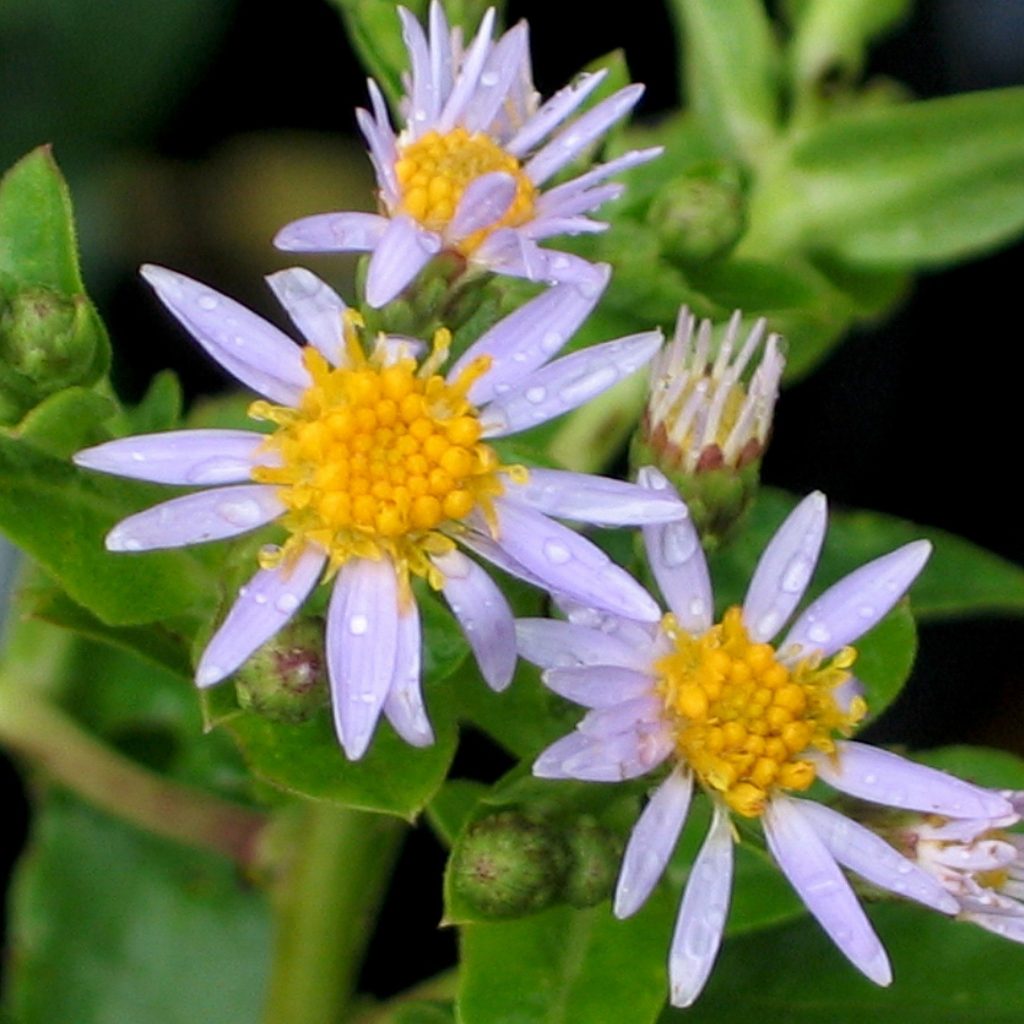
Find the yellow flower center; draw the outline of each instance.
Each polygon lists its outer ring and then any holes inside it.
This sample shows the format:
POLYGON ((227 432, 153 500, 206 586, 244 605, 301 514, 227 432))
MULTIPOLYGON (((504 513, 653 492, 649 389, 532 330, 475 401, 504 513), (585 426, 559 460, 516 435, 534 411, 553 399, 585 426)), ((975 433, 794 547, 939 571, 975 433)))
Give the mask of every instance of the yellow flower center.
POLYGON ((845 648, 824 665, 819 657, 807 658, 790 667, 780 662, 770 644, 751 642, 743 625, 741 609, 733 606, 719 623, 697 638, 681 630, 669 614, 661 626, 674 644, 674 650, 655 664, 659 691, 675 724, 677 753, 706 787, 720 794, 731 809, 749 818, 761 815, 771 789, 806 790, 815 779, 814 763, 800 756, 813 748, 831 754, 834 750, 833 733, 848 733, 866 712, 866 704, 857 696, 845 712, 838 706, 832 691, 848 679, 856 655, 852 648, 845 648))
POLYGON ((287 510, 280 521, 292 536, 282 550, 260 558, 266 568, 308 542, 319 544, 330 556, 329 576, 352 557, 393 559, 405 587, 409 572, 426 578, 437 588, 444 580, 428 556, 452 550, 454 543, 444 532, 478 508, 494 526, 493 498, 504 491, 499 473, 523 474, 522 468, 501 466, 493 449, 480 441, 481 426, 475 409, 466 398, 470 386, 489 366, 488 356, 472 362, 451 385, 435 372, 446 356, 451 334, 444 329, 435 334, 433 354, 419 367, 411 356, 388 362, 382 344, 367 358, 355 330, 358 318, 350 313, 346 327, 348 365, 332 369, 320 353, 310 346, 302 357, 314 381, 294 409, 257 400, 249 409, 250 416, 277 424, 266 445, 279 455, 281 466, 254 468, 253 480, 279 485, 279 496, 287 510))
POLYGON ((516 180, 515 198, 503 216, 488 226, 461 240, 456 247, 464 255, 469 255, 487 236, 500 227, 519 226, 533 215, 536 189, 516 158, 503 150, 488 136, 482 133, 471 134, 459 127, 443 135, 433 131, 401 147, 395 169, 401 195, 399 207, 428 229, 442 232, 454 215, 465 189, 477 178, 492 172, 505 172, 516 180))

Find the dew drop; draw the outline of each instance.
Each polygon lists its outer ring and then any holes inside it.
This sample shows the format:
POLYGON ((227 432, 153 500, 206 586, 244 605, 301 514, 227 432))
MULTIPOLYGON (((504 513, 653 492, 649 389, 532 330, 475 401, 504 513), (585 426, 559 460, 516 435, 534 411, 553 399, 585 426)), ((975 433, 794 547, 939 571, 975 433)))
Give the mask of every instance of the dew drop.
POLYGON ((543 351, 550 354, 559 349, 563 343, 563 338, 562 334, 556 331, 548 331, 542 338, 540 344, 543 351))
POLYGON ((524 363, 527 359, 527 353, 520 351, 516 351, 512 356, 513 361, 519 363, 524 363))
POLYGON ((123 541, 122 540, 120 549, 124 551, 140 551, 142 548, 141 542, 135 539, 128 538, 123 541))
POLYGON ((813 642, 819 644, 823 644, 828 642, 831 635, 829 630, 822 623, 816 623, 809 628, 808 633, 808 638, 813 642))
POLYGON ((487 71, 480 76, 480 83, 486 87, 492 87, 498 82, 499 78, 498 74, 493 71, 487 71))
POLYGON ((696 532, 691 529, 680 529, 672 524, 662 529, 659 547, 662 561, 669 568, 676 568, 684 564, 694 555, 698 542, 696 532))
POLYGON ((531 403, 536 405, 541 403, 545 400, 547 393, 545 388, 540 386, 535 386, 528 389, 525 394, 526 399, 531 403))
POLYGON ((759 638, 766 640, 774 635, 780 624, 780 615, 775 611, 771 611, 762 616, 757 625, 757 633, 759 638))
POLYGON ((693 618, 697 618, 703 616, 706 610, 705 603, 701 598, 696 597, 691 599, 688 610, 690 614, 693 618))
POLYGON ((862 618, 866 620, 873 618, 875 615, 875 608, 870 605, 863 605, 858 608, 858 615, 862 618))
POLYGON ((209 293, 205 293, 198 298, 197 304, 201 309, 209 311, 216 309, 219 303, 217 297, 209 293))
POLYGON ((871 773, 867 773, 863 778, 864 785, 874 785, 877 781, 877 776, 871 773))
POLYGON ((802 592, 809 581, 813 568, 813 562, 801 555, 792 558, 785 567, 780 583, 781 588, 785 593, 793 594, 802 592))
POLYGON ((268 601, 268 596, 263 592, 255 594, 253 601, 258 605, 265 605, 268 601))
POLYGON ((252 499, 242 499, 240 500, 226 501, 217 506, 217 511, 220 517, 236 527, 248 527, 258 525, 263 519, 263 512, 259 503, 252 499))
POLYGON ((136 451, 132 451, 130 456, 132 461, 140 463, 146 461, 146 456, 142 452, 136 451))
POLYGON ((562 542, 549 540, 544 542, 542 549, 545 556, 552 564, 560 565, 565 564, 572 559, 572 555, 570 551, 562 542))
POLYGON ((369 623, 366 615, 360 614, 353 614, 349 620, 348 626, 350 634, 358 636, 365 634, 368 628, 369 623))
POLYGON ((910 874, 914 867, 906 860, 902 859, 897 864, 896 870, 898 874, 905 875, 910 874))
POLYGON ((550 266, 553 271, 562 271, 566 269, 570 266, 570 260, 564 255, 558 255, 552 259, 550 266))

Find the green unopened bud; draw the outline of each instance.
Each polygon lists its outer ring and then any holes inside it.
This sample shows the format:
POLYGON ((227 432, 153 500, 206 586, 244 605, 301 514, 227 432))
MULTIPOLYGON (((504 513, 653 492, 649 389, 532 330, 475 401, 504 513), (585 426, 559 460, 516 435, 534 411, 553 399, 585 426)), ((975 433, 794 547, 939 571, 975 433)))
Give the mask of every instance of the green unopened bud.
POLYGON ((730 165, 710 164, 673 179, 664 185, 649 207, 648 220, 658 237, 664 255, 683 264, 698 264, 723 255, 735 245, 746 229, 746 204, 738 174, 730 165))
POLYGON ((556 900, 563 885, 568 864, 567 850, 559 834, 545 825, 515 812, 504 812, 478 821, 468 830, 454 850, 450 870, 454 888, 477 912, 485 916, 499 918, 519 917, 542 909, 556 900))
POLYGON ((46 288, 28 288, 17 291, 5 301, 0 300, 0 389, 12 403, 25 411, 52 393, 72 385, 88 383, 95 354, 96 335, 89 324, 90 311, 85 296, 68 297, 46 288))
POLYGON ((320 619, 303 619, 288 624, 249 658, 235 675, 236 693, 242 707, 275 721, 293 723, 307 720, 328 702, 328 693, 324 655, 324 626, 320 619))
POLYGON ((698 323, 684 306, 680 313, 674 338, 652 362, 650 392, 647 407, 630 449, 633 469, 652 464, 669 477, 686 502, 705 547, 714 548, 727 539, 757 492, 761 460, 768 440, 780 380, 785 364, 781 340, 775 333, 765 338, 765 320, 758 320, 741 346, 737 344, 742 315, 737 311, 717 343, 708 320, 698 323))
POLYGON ((620 865, 621 855, 621 843, 615 834, 593 823, 582 822, 569 829, 564 838, 569 857, 569 863, 561 895, 570 905, 582 908, 592 906, 603 901, 611 896, 620 865))

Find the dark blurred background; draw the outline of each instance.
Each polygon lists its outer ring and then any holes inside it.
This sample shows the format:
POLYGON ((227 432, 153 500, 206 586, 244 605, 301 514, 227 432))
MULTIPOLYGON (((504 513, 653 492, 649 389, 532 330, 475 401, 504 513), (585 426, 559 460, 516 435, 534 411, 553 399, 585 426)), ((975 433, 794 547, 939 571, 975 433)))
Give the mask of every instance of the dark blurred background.
MULTIPOLYGON (((183 376, 189 396, 218 389, 224 382, 168 320, 136 276, 140 261, 163 263, 200 278, 277 319, 260 276, 292 262, 269 245, 276 228, 304 213, 372 205, 370 168, 354 132, 353 107, 365 101, 364 73, 348 48, 339 17, 326 0, 292 0, 288 4, 235 0, 6 0, 0 7, 0 165, 6 167, 34 145, 51 141, 72 187, 80 231, 84 275, 118 348, 116 382, 126 397, 138 397, 153 372, 171 366, 183 376)), ((1024 254, 1021 246, 921 279, 904 308, 885 325, 855 333, 812 377, 786 391, 778 409, 775 442, 765 462, 766 481, 801 492, 820 487, 837 504, 870 507, 955 531, 1017 562, 1024 558, 1018 499, 1012 492, 1022 400, 1018 350, 1022 340, 1016 301, 1024 254)), ((1024 754, 1024 688, 1016 653, 1017 621, 985 620, 925 628, 913 683, 875 731, 875 739, 901 738, 919 746, 968 740, 1002 745, 1024 754)), ((1024 3, 1011 0, 928 0, 902 29, 876 49, 869 73, 896 77, 920 97, 1024 83, 1024 3)), ((639 117, 654 119, 677 102, 672 34, 660 0, 632 0, 623 18, 595 17, 591 3, 510 0, 508 17, 530 19, 537 84, 545 95, 561 85, 587 61, 623 45, 635 78, 649 84, 639 117)), ((426 949, 440 968, 454 951, 452 936, 436 937, 442 853, 421 829, 408 844, 399 877, 405 880, 387 907, 367 967, 366 983, 382 994, 411 983, 394 951, 426 949)), ((21 844, 26 810, 14 772, 4 764, 3 791, 9 796, 3 853, 9 862, 21 844)), ((303 261, 344 281, 348 264, 339 257, 303 261)), ((490 752, 471 746, 461 760, 476 760, 476 772, 490 752)))

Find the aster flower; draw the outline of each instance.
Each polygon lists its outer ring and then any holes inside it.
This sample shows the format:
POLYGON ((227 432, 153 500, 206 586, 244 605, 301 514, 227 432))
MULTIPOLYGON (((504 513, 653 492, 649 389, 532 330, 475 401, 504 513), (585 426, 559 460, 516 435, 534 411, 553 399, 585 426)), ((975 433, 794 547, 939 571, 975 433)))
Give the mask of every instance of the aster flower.
POLYGON ((940 883, 958 904, 958 916, 1012 941, 1024 943, 1024 835, 1006 831, 1019 823, 1024 815, 1024 791, 1002 791, 1011 808, 1008 814, 968 819, 953 819, 935 815, 906 818, 894 825, 886 824, 877 830, 940 883))
MULTIPOLYGON (((869 830, 828 807, 795 796, 817 779, 863 800, 959 819, 1006 815, 1012 808, 1004 797, 878 749, 842 738, 866 712, 859 685, 850 673, 855 654, 848 645, 877 623, 894 605, 924 565, 931 547, 924 541, 909 544, 858 569, 813 601, 797 618, 777 648, 771 643, 800 602, 813 572, 825 532, 827 503, 817 492, 796 507, 763 552, 743 602, 715 624, 709 575, 696 531, 689 519, 643 528, 649 563, 671 611, 657 624, 644 623, 561 599, 569 621, 523 620, 516 623, 521 655, 545 669, 543 679, 552 690, 590 709, 575 731, 544 750, 534 765, 535 776, 612 782, 637 777, 665 765, 669 768, 634 827, 625 852, 614 901, 614 914, 626 918, 642 905, 663 872, 685 822, 695 782, 710 796, 713 810, 710 829, 691 870, 668 957, 672 1004, 691 1005, 703 988, 717 954, 727 914, 732 872, 732 815, 761 820, 769 851, 811 912, 854 965, 880 985, 891 981, 888 959, 839 866, 848 868, 877 885, 951 914, 957 903, 935 879, 869 830)), ((658 471, 646 467, 639 479, 653 492, 670 493, 669 483, 658 471)))
POLYGON ((409 579, 420 576, 443 594, 466 636, 486 681, 497 690, 510 683, 516 656, 512 615, 498 587, 460 545, 519 576, 620 614, 656 620, 658 608, 641 587, 589 542, 548 515, 606 524, 658 521, 678 515, 677 503, 629 484, 579 474, 503 465, 487 441, 524 430, 575 407, 644 365, 661 343, 657 331, 619 339, 548 362, 591 311, 598 293, 568 284, 550 289, 489 329, 441 376, 449 342, 448 331, 438 331, 429 354, 419 341, 380 335, 367 352, 360 338, 359 319, 326 284, 304 269, 273 274, 268 282, 309 345, 300 349, 281 331, 223 295, 170 270, 149 266, 142 272, 161 300, 212 357, 243 383, 265 396, 250 407, 250 416, 275 425, 271 435, 237 430, 189 430, 125 438, 84 450, 74 457, 79 466, 144 480, 209 487, 127 517, 105 539, 108 549, 125 553, 229 538, 277 521, 289 536, 282 546, 263 549, 259 568, 200 657, 195 682, 203 688, 224 679, 291 618, 320 578, 334 580, 327 618, 326 655, 336 731, 350 759, 363 755, 382 710, 402 738, 420 746, 433 741, 420 692, 420 622, 409 579))
POLYGON ((541 248, 537 243, 555 235, 600 231, 607 226, 586 216, 621 193, 621 185, 606 182, 612 175, 657 156, 661 148, 632 151, 554 187, 544 187, 635 106, 644 88, 634 84, 616 92, 570 123, 564 124, 603 80, 604 72, 584 75, 541 105, 532 83, 527 25, 521 22, 495 41, 492 36, 496 12, 488 9, 472 42, 463 50, 460 29, 450 30, 441 4, 433 0, 427 32, 407 9, 398 8, 411 64, 400 109, 406 124, 396 136, 376 82, 368 81, 372 111, 358 110, 358 121, 367 141, 378 184, 381 213, 330 213, 303 218, 283 228, 274 244, 288 251, 371 251, 365 297, 373 308, 387 304, 403 290, 435 254, 448 250, 489 271, 546 282, 595 281, 595 267, 575 256, 541 248))

